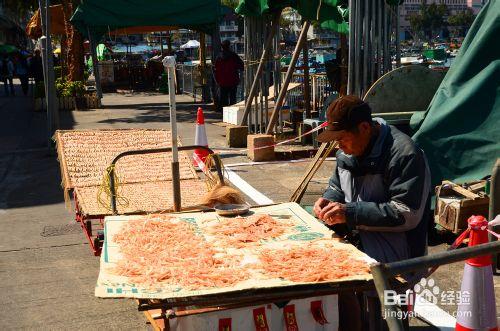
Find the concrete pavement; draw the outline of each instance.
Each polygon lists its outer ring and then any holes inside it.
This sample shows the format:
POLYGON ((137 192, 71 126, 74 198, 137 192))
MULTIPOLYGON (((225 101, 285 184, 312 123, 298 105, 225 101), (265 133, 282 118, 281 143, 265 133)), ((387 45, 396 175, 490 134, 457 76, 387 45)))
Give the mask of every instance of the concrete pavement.
MULTIPOLYGON (((98 328, 124 330, 147 329, 145 320, 131 300, 103 300, 94 297, 93 292, 99 268, 99 259, 93 256, 79 225, 73 221, 74 213, 65 208, 58 163, 54 154, 45 148, 47 142, 45 114, 33 112, 31 98, 16 97, 0 99, 0 214, 0 286, 2 293, 0 300, 3 308, 0 312, 0 328, 4 330, 25 329, 61 330, 71 328, 85 330, 98 328)), ((154 93, 139 93, 131 95, 106 94, 103 100, 104 109, 61 113, 61 124, 64 129, 116 128, 169 128, 168 96, 154 93)), ((309 163, 288 163, 250 165, 246 164, 232 167, 234 171, 251 185, 275 202, 287 201, 309 163)), ((178 131, 185 146, 194 143, 195 120, 198 104, 189 96, 178 96, 178 131)), ((225 147, 224 127, 214 124, 222 120, 222 115, 214 112, 205 106, 206 127, 210 146, 215 149, 225 147)), ((433 277, 442 289, 458 291, 463 265, 459 264, 440 268, 433 277)), ((311 183, 303 202, 312 203, 324 188, 334 166, 334 162, 328 161, 311 183)), ((244 163, 249 161, 243 153, 223 154, 224 164, 244 163)), ((431 252, 446 250, 446 245, 431 247, 431 252)), ((442 307, 451 312, 455 306, 442 307)))
MULTIPOLYGON (((45 148, 47 140, 45 114, 33 112, 31 97, 0 98, 0 212, 0 288, 2 292, 0 303, 3 308, 0 312, 0 329, 5 330, 23 329, 42 330, 57 330, 72 329, 89 330, 98 328, 124 330, 135 330, 148 328, 142 315, 131 300, 104 300, 95 298, 93 292, 98 273, 99 259, 93 256, 80 227, 73 219, 74 213, 65 208, 58 163, 54 154, 45 148)), ((60 113, 61 124, 64 129, 112 128, 169 128, 168 96, 155 94, 138 94, 131 96, 115 95, 105 95, 103 102, 106 109, 60 113)), ((197 106, 191 97, 178 96, 179 133, 184 144, 193 144, 197 106)), ((225 147, 225 128, 210 123, 221 122, 221 115, 206 109, 205 113, 210 147, 225 147)), ((284 180, 280 185, 273 185, 270 197, 276 201, 287 200, 293 186, 284 180)), ((242 153, 224 154, 224 162, 228 164, 248 161, 242 153)), ((258 168, 242 166, 234 169, 244 178, 258 168)), ((292 166, 294 175, 299 176, 306 163, 292 166)), ((264 179, 253 182, 262 185, 259 189, 271 188, 264 179)), ((275 166, 258 166, 259 170, 267 169, 272 172, 275 166)))

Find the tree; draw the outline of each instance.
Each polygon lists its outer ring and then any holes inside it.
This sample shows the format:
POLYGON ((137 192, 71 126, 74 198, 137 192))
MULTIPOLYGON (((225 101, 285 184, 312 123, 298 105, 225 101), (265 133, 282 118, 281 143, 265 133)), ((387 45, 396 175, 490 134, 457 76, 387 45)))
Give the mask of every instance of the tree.
POLYGON ((411 14, 409 18, 410 27, 412 32, 413 32, 413 37, 414 39, 418 39, 422 37, 423 36, 424 28, 424 23, 423 18, 421 14, 411 14))
POLYGON ((238 6, 239 2, 239 0, 222 0, 221 3, 226 6, 232 8, 234 10, 238 6))
POLYGON ((448 10, 446 5, 442 4, 434 4, 427 5, 425 0, 420 7, 420 13, 418 14, 411 15, 409 19, 411 28, 415 35, 419 36, 422 32, 429 40, 432 39, 446 24, 444 18, 447 14, 448 10))
POLYGON ((464 36, 465 34, 466 29, 472 24, 475 18, 475 16, 472 11, 472 10, 468 8, 467 10, 459 12, 454 15, 453 15, 448 18, 448 24, 458 30, 461 36, 464 36))

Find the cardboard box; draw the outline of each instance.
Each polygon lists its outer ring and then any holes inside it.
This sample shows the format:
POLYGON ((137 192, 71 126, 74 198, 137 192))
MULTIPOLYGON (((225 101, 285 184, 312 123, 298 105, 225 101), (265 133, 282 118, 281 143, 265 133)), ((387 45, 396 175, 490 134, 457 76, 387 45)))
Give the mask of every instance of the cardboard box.
POLYGON ((456 234, 460 233, 468 227, 467 221, 470 216, 475 215, 481 215, 487 218, 489 207, 489 197, 479 192, 465 188, 467 184, 460 185, 447 181, 443 181, 442 184, 436 187, 436 205, 434 215, 435 222, 444 228, 456 234))

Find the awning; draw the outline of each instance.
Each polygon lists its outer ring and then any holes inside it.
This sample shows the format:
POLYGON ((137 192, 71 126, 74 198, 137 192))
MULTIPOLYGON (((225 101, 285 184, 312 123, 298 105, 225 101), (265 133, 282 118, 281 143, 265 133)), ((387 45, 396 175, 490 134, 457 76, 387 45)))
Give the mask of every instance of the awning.
MULTIPOLYGON (((106 33, 112 35, 140 34, 154 32, 174 30, 179 28, 172 26, 157 26, 147 25, 149 26, 127 27, 128 28, 113 29, 109 27, 106 28, 106 33)), ((65 35, 65 25, 62 5, 55 5, 50 7, 51 11, 51 35, 65 35)), ((26 32, 29 38, 33 39, 37 39, 42 36, 42 32, 39 11, 37 10, 28 23, 26 27, 26 32)))
POLYGON ((221 15, 221 6, 219 0, 150 0, 146 2, 137 0, 84 0, 77 8, 71 19, 72 24, 83 34, 87 35, 89 30, 97 39, 101 37, 105 34, 117 29, 128 29, 134 27, 161 26, 186 28, 199 31, 210 34, 212 33, 221 15))
POLYGON ((130 27, 117 29, 112 31, 110 30, 109 34, 114 35, 120 35, 141 34, 154 32, 158 32, 174 30, 180 29, 178 27, 174 26, 140 26, 138 27, 130 27))

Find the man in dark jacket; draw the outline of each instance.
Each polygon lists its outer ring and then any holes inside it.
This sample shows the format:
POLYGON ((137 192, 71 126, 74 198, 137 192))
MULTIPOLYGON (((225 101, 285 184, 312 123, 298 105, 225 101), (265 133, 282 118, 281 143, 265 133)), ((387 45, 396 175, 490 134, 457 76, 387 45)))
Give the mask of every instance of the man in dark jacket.
POLYGON ((236 97, 237 87, 240 81, 239 72, 243 70, 244 68, 243 62, 238 55, 231 50, 229 40, 225 40, 221 43, 222 51, 216 60, 214 70, 215 78, 220 90, 220 95, 219 104, 221 107, 234 104, 236 103, 236 97))
POLYGON ((315 202, 314 211, 317 217, 327 225, 336 227, 341 226, 346 227, 348 231, 358 233, 360 241, 360 249, 379 262, 391 262, 426 255, 430 189, 430 173, 424 153, 414 143, 409 137, 379 118, 372 119, 370 106, 357 97, 349 95, 338 99, 329 106, 327 112, 328 127, 318 137, 319 142, 338 141, 340 149, 337 153, 336 168, 322 197, 315 202))

